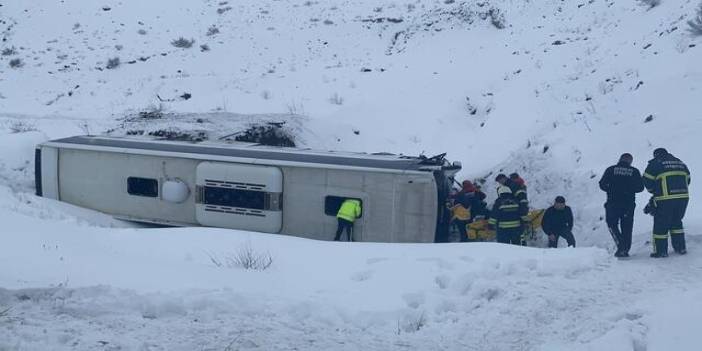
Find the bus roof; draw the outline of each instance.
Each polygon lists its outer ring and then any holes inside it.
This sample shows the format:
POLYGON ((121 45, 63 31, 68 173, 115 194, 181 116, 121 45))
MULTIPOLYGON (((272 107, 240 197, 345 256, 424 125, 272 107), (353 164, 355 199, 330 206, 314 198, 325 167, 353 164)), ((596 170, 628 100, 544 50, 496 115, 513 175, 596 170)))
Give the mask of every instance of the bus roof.
POLYGON ((254 143, 236 142, 212 142, 208 141, 200 142, 176 141, 128 137, 100 136, 74 136, 51 141, 46 144, 69 148, 73 145, 92 146, 99 148, 113 148, 139 150, 158 151, 169 153, 184 153, 204 156, 208 155, 300 163, 395 170, 404 171, 424 171, 433 168, 430 166, 443 166, 443 158, 432 163, 431 159, 383 153, 374 154, 328 151, 317 151, 308 149, 268 146, 254 143))

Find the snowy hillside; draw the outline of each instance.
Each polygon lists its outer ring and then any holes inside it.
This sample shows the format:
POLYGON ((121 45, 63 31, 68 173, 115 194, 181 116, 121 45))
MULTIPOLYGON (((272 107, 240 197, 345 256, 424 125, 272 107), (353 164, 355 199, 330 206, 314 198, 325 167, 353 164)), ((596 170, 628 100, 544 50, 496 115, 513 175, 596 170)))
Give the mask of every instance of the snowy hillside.
POLYGON ((652 9, 635 0, 315 1, 175 1, 0 0, 0 243, 0 288, 0 318, 0 350, 53 349, 184 349, 351 349, 600 350, 697 350, 699 341, 693 327, 702 286, 700 198, 694 180, 687 222, 691 255, 662 262, 648 260, 651 219, 637 210, 633 261, 617 262, 609 258, 612 243, 602 219, 604 196, 595 185, 603 170, 623 152, 634 153, 636 167, 643 168, 655 147, 665 147, 688 164, 694 175, 702 166, 697 140, 702 127, 702 40, 686 30, 700 3, 696 0, 664 0, 652 9), (345 245, 211 229, 144 229, 88 211, 33 196, 33 146, 45 140, 77 134, 122 133, 161 129, 202 132, 216 138, 264 122, 283 122, 300 146, 325 149, 414 154, 448 152, 449 159, 464 163, 463 178, 487 178, 486 191, 492 196, 494 173, 518 171, 526 178, 534 207, 546 207, 556 195, 564 195, 576 213, 577 250, 546 251, 492 245, 345 245), (275 258, 270 271, 252 272, 215 266, 212 255, 222 258, 248 244, 275 258), (133 117, 160 108, 168 118, 150 120, 133 117))

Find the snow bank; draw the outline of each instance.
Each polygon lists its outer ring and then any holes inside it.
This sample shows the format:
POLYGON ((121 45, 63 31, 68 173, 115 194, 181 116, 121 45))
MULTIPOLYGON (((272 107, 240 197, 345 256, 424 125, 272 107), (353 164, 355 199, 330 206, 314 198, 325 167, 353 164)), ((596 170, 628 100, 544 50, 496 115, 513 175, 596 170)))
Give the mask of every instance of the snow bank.
MULTIPOLYGON (((0 222, 7 223, 0 239, 4 244, 0 249, 0 309, 11 308, 0 320, 0 347, 11 350, 120 348, 186 350, 195 348, 222 349, 231 343, 239 348, 288 349, 394 349, 398 348, 491 350, 524 349, 641 350, 638 345, 648 345, 648 350, 665 350, 661 343, 675 336, 681 350, 693 350, 695 334, 670 320, 685 308, 677 303, 692 303, 699 294, 700 257, 690 256, 661 261, 647 259, 645 248, 635 250, 633 261, 615 261, 604 249, 590 248, 548 250, 493 244, 384 244, 323 242, 283 236, 206 228, 154 229, 119 229, 83 227, 57 220, 38 221, 32 216, 0 214, 0 222), (213 262, 236 253, 243 247, 271 257, 273 263, 267 270, 255 271, 217 265, 213 262)), ((700 245, 699 236, 690 237, 691 253, 700 245)), ((694 307, 681 315, 684 320, 695 317, 694 307)))

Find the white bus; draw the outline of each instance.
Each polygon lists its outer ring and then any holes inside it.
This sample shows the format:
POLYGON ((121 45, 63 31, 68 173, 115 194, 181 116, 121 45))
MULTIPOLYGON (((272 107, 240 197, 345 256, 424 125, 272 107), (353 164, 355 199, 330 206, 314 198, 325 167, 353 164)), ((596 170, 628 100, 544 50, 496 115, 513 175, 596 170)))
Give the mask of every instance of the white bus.
POLYGON ((169 141, 138 138, 98 136, 77 136, 41 143, 36 150, 36 183, 37 195, 100 211, 120 219, 172 226, 210 226, 289 235, 322 240, 333 240, 337 224, 336 215, 342 201, 349 198, 361 200, 363 212, 355 225, 353 238, 357 241, 384 242, 432 242, 447 235, 449 218, 444 205, 454 176, 461 168, 460 164, 446 161, 443 154, 430 158, 393 155, 312 151, 308 149, 274 147, 242 142, 229 143, 169 141))

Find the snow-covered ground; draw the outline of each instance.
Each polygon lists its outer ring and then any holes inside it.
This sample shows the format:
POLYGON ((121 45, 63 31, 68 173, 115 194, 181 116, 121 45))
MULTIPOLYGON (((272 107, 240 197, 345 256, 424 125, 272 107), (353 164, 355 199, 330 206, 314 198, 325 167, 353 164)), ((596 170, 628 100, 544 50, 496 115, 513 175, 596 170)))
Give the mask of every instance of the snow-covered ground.
POLYGON ((698 350, 701 342, 697 326, 702 309, 702 221, 694 174, 702 165, 697 141, 701 128, 702 39, 690 36, 685 27, 699 1, 667 0, 650 9, 633 0, 546 1, 496 0, 472 1, 165 1, 0 1, 0 251, 0 350, 239 350, 419 349, 492 350, 698 350), (283 121, 302 146, 325 149, 414 154, 449 152, 449 159, 463 162, 465 179, 487 178, 486 188, 491 196, 494 173, 518 171, 527 179, 533 206, 546 207, 556 195, 565 195, 576 214, 578 249, 550 250, 483 244, 407 245, 330 243, 226 230, 144 228, 33 195, 33 146, 45 140, 77 134, 119 133, 156 128, 206 132, 215 137, 266 121, 283 121), (602 220, 604 196, 596 186, 602 171, 623 152, 633 152, 636 166, 643 168, 653 149, 663 146, 684 160, 693 171, 693 197, 686 217, 690 255, 662 260, 648 259, 651 219, 637 211, 633 260, 617 261, 611 258, 611 240, 602 220), (274 258, 271 267, 263 272, 216 266, 246 247, 274 258), (167 119, 147 122, 123 118, 156 107, 173 114, 167 119), (180 37, 196 40, 191 48, 176 48, 170 43, 180 37), (108 69, 108 60, 119 57, 119 65, 108 69))
MULTIPOLYGON (((5 211, 0 217, 4 224, 0 254, 0 306, 11 308, 0 320, 0 350, 238 350, 249 349, 278 350, 393 350, 406 349, 439 350, 697 350, 702 340, 696 325, 701 312, 702 236, 690 236, 690 255, 655 261, 647 257, 648 248, 638 242, 631 260, 617 261, 601 247, 551 250, 508 246, 491 243, 469 244, 374 244, 319 242, 302 239, 216 229, 114 229, 79 224, 70 220, 39 220, 34 216, 5 211), (273 258, 271 268, 259 272, 218 264, 246 249, 273 258)), ((110 220, 93 217, 92 222, 107 225, 110 220)))
POLYGON ((239 349, 298 350, 416 349, 436 350, 697 350, 702 340, 695 326, 700 314, 702 259, 698 254, 702 237, 693 235, 690 240, 691 255, 655 261, 647 257, 648 248, 639 242, 632 260, 616 261, 605 249, 589 248, 550 250, 506 246, 492 243, 429 245, 357 244, 325 242, 216 229, 111 229, 77 224, 66 220, 38 220, 34 217, 5 212, 0 218, 5 223, 0 251, 1 306, 12 308, 0 320, 0 350, 96 350, 235 350, 239 349), (213 259, 221 262, 247 248, 273 259, 271 267, 263 272, 215 266, 213 259))

